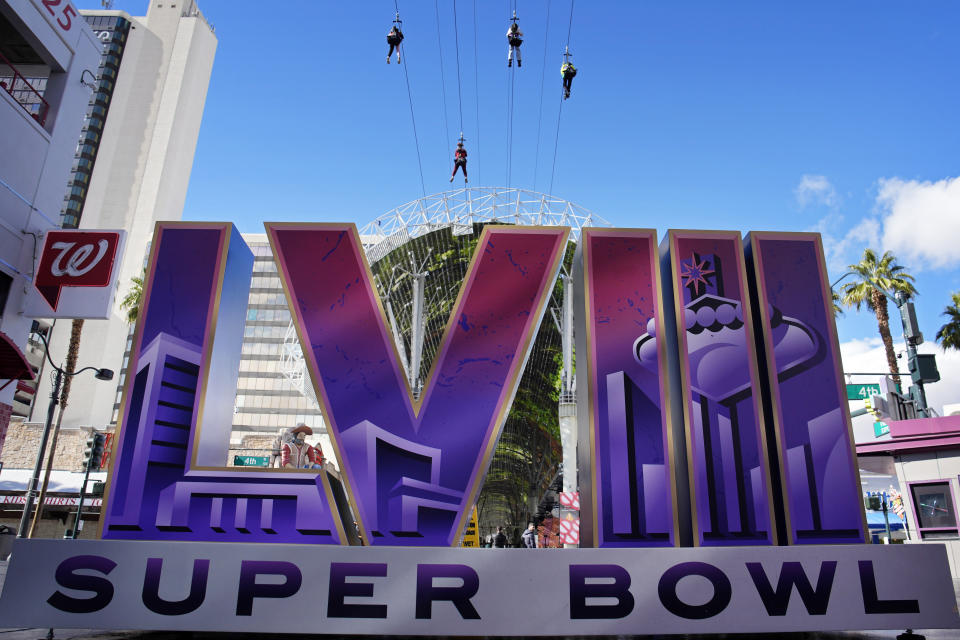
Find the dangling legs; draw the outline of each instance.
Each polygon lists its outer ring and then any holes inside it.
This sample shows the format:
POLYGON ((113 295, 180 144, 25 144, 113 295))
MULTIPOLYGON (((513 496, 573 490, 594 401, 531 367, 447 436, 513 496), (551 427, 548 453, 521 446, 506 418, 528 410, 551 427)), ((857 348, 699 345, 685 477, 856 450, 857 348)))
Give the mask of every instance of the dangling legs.
POLYGON ((466 161, 456 160, 454 168, 450 178, 450 182, 453 182, 455 176, 458 168, 462 168, 464 176, 465 182, 467 181, 466 161))
POLYGON ((397 63, 400 64, 401 60, 400 43, 399 41, 395 42, 388 40, 389 48, 387 59, 387 64, 390 64, 390 59, 395 49, 396 50, 397 56, 397 63))

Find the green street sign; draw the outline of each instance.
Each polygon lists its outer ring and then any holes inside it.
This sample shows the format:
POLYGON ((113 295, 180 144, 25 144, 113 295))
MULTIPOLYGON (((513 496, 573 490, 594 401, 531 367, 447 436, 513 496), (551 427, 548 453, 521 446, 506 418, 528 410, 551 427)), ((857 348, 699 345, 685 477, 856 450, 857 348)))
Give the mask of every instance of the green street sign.
POLYGON ((250 456, 234 455, 234 466, 255 467, 267 467, 269 464, 269 456, 250 456))
POLYGON ((874 395, 881 395, 880 384, 846 384, 847 400, 864 400, 874 395))

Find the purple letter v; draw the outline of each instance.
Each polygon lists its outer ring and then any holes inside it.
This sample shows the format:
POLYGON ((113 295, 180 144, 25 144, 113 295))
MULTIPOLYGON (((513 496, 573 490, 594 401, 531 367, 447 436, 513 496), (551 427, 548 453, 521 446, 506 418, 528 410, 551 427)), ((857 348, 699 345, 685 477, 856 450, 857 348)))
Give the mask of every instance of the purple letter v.
POLYGON ((517 387, 563 255, 569 229, 488 226, 483 231, 419 401, 413 401, 356 229, 352 224, 265 224, 268 229, 306 359, 365 543, 377 545, 457 545, 467 511, 472 508, 517 387))

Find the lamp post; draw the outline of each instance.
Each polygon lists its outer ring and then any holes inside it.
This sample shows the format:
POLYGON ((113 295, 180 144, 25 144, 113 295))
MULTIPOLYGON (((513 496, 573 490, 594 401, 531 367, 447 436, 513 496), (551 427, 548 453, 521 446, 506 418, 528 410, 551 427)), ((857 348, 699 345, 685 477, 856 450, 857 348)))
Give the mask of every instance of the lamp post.
POLYGON ((46 337, 41 333, 36 333, 44 341, 46 358, 54 372, 54 380, 44 428, 32 477, 27 487, 25 504, 17 534, 18 539, 26 537, 29 520, 36 494, 43 462, 51 430, 56 407, 59 402, 60 391, 65 377, 71 377, 88 370, 96 371, 95 377, 100 380, 113 380, 113 370, 89 366, 70 373, 55 365, 49 355, 49 345, 46 337))
POLYGON ((843 280, 847 277, 851 275, 856 275, 856 272, 851 271, 847 271, 838 278, 830 285, 830 289, 832 290, 843 280))

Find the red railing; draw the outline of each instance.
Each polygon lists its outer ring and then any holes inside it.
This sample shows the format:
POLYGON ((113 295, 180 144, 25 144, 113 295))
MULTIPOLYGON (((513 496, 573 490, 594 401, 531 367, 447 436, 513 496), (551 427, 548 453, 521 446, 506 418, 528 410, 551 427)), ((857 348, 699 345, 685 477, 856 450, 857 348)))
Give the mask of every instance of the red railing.
POLYGON ((41 93, 36 90, 27 80, 4 56, 0 53, 0 87, 12 96, 40 125, 44 127, 49 110, 49 105, 44 99, 41 93))

